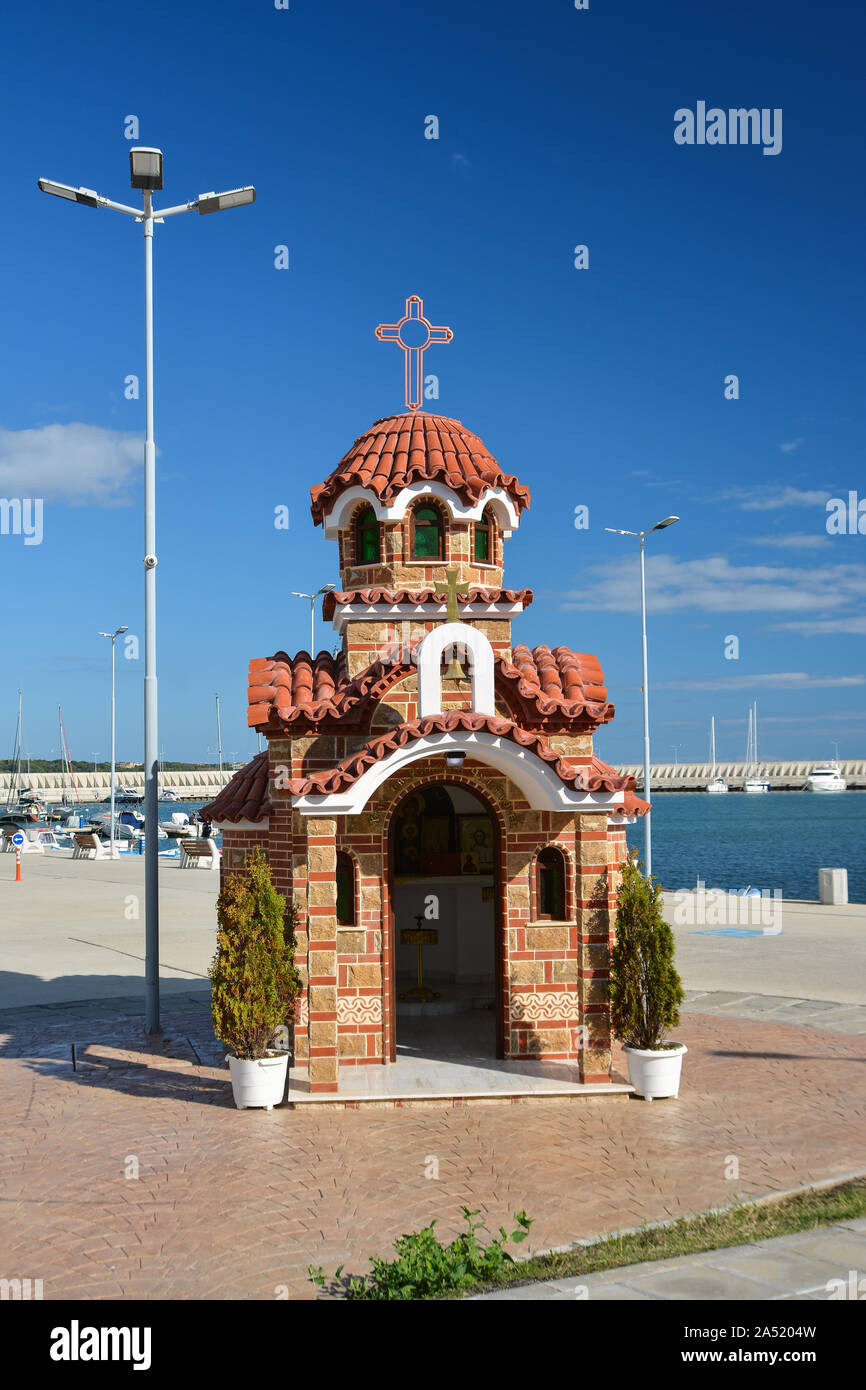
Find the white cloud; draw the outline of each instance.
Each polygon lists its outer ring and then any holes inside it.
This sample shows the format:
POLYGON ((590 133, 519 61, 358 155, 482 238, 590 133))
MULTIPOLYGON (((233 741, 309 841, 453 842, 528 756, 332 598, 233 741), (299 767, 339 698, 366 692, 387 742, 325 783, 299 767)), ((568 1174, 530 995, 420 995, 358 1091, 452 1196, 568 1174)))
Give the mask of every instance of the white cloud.
POLYGON ((779 448, 784 453, 788 453, 796 450, 805 440, 801 437, 793 441, 780 443, 779 448))
POLYGON ((90 504, 108 507, 128 504, 131 489, 142 467, 143 448, 141 436, 83 423, 49 425, 16 431, 0 429, 0 496, 35 497, 72 505, 90 504))
MULTIPOLYGON (((771 725, 814 725, 820 729, 828 722, 844 723, 866 719, 866 708, 858 711, 830 711, 822 710, 816 713, 775 715, 762 714, 760 721, 762 726, 771 725)), ((724 725, 742 725, 744 719, 740 718, 724 718, 716 722, 724 725)))
POLYGON ((747 538, 749 544, 770 546, 776 548, 786 548, 804 550, 812 550, 823 549, 831 544, 831 537, 825 531, 818 533, 791 533, 747 538))
POLYGON ((808 689, 849 687, 866 685, 866 675, 832 676, 814 676, 800 672, 780 672, 776 673, 727 675, 707 680, 683 680, 654 683, 654 689, 705 692, 714 691, 749 691, 757 689, 790 690, 798 691, 808 689))
POLYGON ((842 618, 828 619, 817 618, 812 620, 779 623, 771 625, 773 630, 795 632, 806 637, 838 634, 859 635, 866 635, 866 616, 851 616, 842 618))
MULTIPOLYGON (((866 563, 792 567, 769 565, 733 565, 725 555, 683 561, 666 554, 648 554, 646 563, 648 606, 654 614, 696 610, 714 613, 770 612, 848 618, 848 608, 861 610, 866 595, 866 563)), ((637 580, 637 555, 624 555, 588 569, 586 587, 565 592, 561 606, 565 610, 639 612, 639 590, 637 580)))
POLYGON ((763 488, 751 490, 736 490, 725 495, 728 499, 735 500, 741 509, 758 511, 779 509, 793 507, 824 506, 831 495, 827 490, 803 490, 788 486, 772 488, 763 488))

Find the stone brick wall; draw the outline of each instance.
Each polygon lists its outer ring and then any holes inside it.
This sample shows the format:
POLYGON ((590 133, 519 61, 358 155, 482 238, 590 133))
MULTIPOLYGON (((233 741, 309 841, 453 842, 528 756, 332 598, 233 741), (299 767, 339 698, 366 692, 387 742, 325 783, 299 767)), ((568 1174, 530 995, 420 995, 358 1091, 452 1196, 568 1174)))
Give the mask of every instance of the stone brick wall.
MULTIPOLYGON (((609 1008, 606 995, 615 905, 615 867, 623 857, 624 829, 607 826, 607 814, 532 811, 519 789, 498 771, 469 757, 459 772, 444 768, 441 758, 422 759, 381 786, 360 816, 306 817, 292 811, 287 780, 332 766, 367 740, 362 735, 327 734, 269 740, 272 808, 267 841, 275 886, 298 904, 296 959, 302 984, 295 1029, 295 1063, 308 1066, 312 1091, 337 1090, 340 1067, 380 1064, 392 1055, 396 1022, 392 1015, 393 953, 389 891, 389 831, 391 820, 406 793, 422 785, 455 783, 471 789, 487 803, 499 829, 499 861, 497 1021, 506 1056, 576 1060, 586 1081, 608 1080, 610 1064, 609 1008), (562 922, 538 921, 536 863, 540 849, 555 845, 565 859, 566 906, 562 922), (355 920, 344 927, 336 919, 336 851, 349 853, 355 867, 355 920)), ((417 677, 411 671, 388 694, 388 705, 401 720, 414 717, 417 677)), ((262 840, 261 832, 227 832, 228 860, 262 840)), ((591 756, 589 735, 572 735, 560 751, 581 762, 591 756)))

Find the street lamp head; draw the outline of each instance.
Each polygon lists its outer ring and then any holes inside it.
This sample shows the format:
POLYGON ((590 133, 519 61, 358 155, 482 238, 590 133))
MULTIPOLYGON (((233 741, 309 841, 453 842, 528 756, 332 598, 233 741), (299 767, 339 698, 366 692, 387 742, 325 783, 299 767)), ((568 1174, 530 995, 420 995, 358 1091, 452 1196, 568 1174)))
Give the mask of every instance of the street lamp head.
POLYGON ((163 154, 161 150, 150 147, 135 147, 129 150, 131 187, 150 192, 162 190, 163 186, 163 154))
POLYGON ((631 536, 635 536, 639 534, 632 531, 616 528, 609 528, 604 528, 606 532, 631 536))
POLYGON ((200 214, 207 214, 253 203, 256 199, 256 191, 253 185, 241 188, 218 193, 212 191, 204 194, 199 194, 196 203, 200 214))
POLYGON ((651 528, 652 531, 663 529, 679 521, 680 518, 676 515, 670 515, 651 528))
POLYGON ((83 204, 94 208, 98 207, 98 195, 95 190, 84 188, 75 188, 46 179, 41 178, 37 181, 39 189, 46 193, 83 204))
POLYGON ((114 635, 115 637, 121 635, 127 631, 128 631, 128 625, 122 625, 116 630, 114 635))

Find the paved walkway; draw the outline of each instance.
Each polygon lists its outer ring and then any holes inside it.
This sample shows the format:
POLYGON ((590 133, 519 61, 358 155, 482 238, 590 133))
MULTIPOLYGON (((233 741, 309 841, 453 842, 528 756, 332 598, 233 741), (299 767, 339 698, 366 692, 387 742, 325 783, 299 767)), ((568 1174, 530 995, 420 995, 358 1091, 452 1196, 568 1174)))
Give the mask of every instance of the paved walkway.
MULTIPOLYGON (((362 1272, 371 1253, 388 1254, 396 1237, 436 1219, 445 1238, 460 1229, 460 1205, 478 1206, 493 1229, 523 1208, 535 1219, 526 1253, 836 1177, 862 1167, 866 1136, 863 1041, 853 1035, 724 1013, 686 1015, 681 1035, 689 1047, 681 1099, 648 1105, 636 1100, 532 1103, 333 1112, 234 1110, 226 1071, 208 1064, 207 1012, 191 1000, 166 1019, 167 1033, 154 1047, 123 1017, 68 1016, 46 1026, 44 1011, 9 1012, 0 1044, 4 1081, 0 1099, 0 1216, 3 1278, 43 1278, 45 1297, 259 1299, 314 1296, 305 1274, 310 1263, 362 1272), (739 1177, 728 1179, 735 1156, 739 1177)), ((845 1254, 839 1261, 839 1278, 853 1267, 845 1254)))
POLYGON ((832 1001, 754 993, 742 991, 709 991, 687 990, 683 1007, 688 1011, 810 1026, 858 1036, 866 1034, 866 1004, 845 1004, 832 1001))
POLYGON ((573 1278, 538 1282, 478 1296, 471 1301, 600 1300, 620 1301, 651 1300, 807 1300, 854 1299, 866 1296, 866 1282, 859 1288, 866 1265, 866 1218, 721 1250, 634 1265, 573 1278))

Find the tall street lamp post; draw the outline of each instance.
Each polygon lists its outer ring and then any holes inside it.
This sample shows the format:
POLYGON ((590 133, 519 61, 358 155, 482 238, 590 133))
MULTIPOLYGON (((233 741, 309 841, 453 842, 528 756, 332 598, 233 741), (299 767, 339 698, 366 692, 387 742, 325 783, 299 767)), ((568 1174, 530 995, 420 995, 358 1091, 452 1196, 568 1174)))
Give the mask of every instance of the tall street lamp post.
MULTIPOLYGON (((643 787, 643 797, 648 800, 650 792, 650 748, 648 702, 645 563, 645 538, 653 532, 666 528, 679 520, 677 515, 667 517, 644 532, 637 532, 615 528, 605 528, 607 532, 639 538, 641 595, 642 661, 643 729, 644 772, 643 787)), ((652 866, 651 851, 651 812, 647 811, 644 820, 645 841, 644 872, 646 878, 650 879, 652 866)))
POLYGON ((318 597, 328 592, 334 591, 336 587, 334 584, 328 584, 323 586, 313 594, 304 593, 296 591, 292 591, 292 596, 301 597, 310 601, 310 635, 311 639, 310 648, 310 653, 311 657, 315 662, 315 602, 318 597))
POLYGON ((116 638, 128 630, 128 626, 121 626, 112 633, 100 632, 100 636, 110 638, 111 642, 111 766, 110 789, 110 855, 112 859, 116 857, 115 842, 115 799, 116 777, 115 732, 115 646, 116 638))
POLYGON ((111 201, 91 189, 71 187, 45 179, 37 180, 41 191, 94 208, 108 208, 131 216, 143 226, 145 255, 145 374, 144 513, 145 633, 144 716, 145 825, 145 923, 146 997, 145 1026, 148 1033, 160 1032, 159 989, 158 818, 158 741, 156 651, 156 526, 155 481, 152 246, 154 225, 169 217, 193 210, 206 214, 255 202, 256 192, 252 186, 219 193, 207 192, 186 203, 158 211, 152 207, 152 194, 163 187, 163 153, 157 148, 137 147, 130 150, 131 186, 143 193, 143 209, 111 201))

